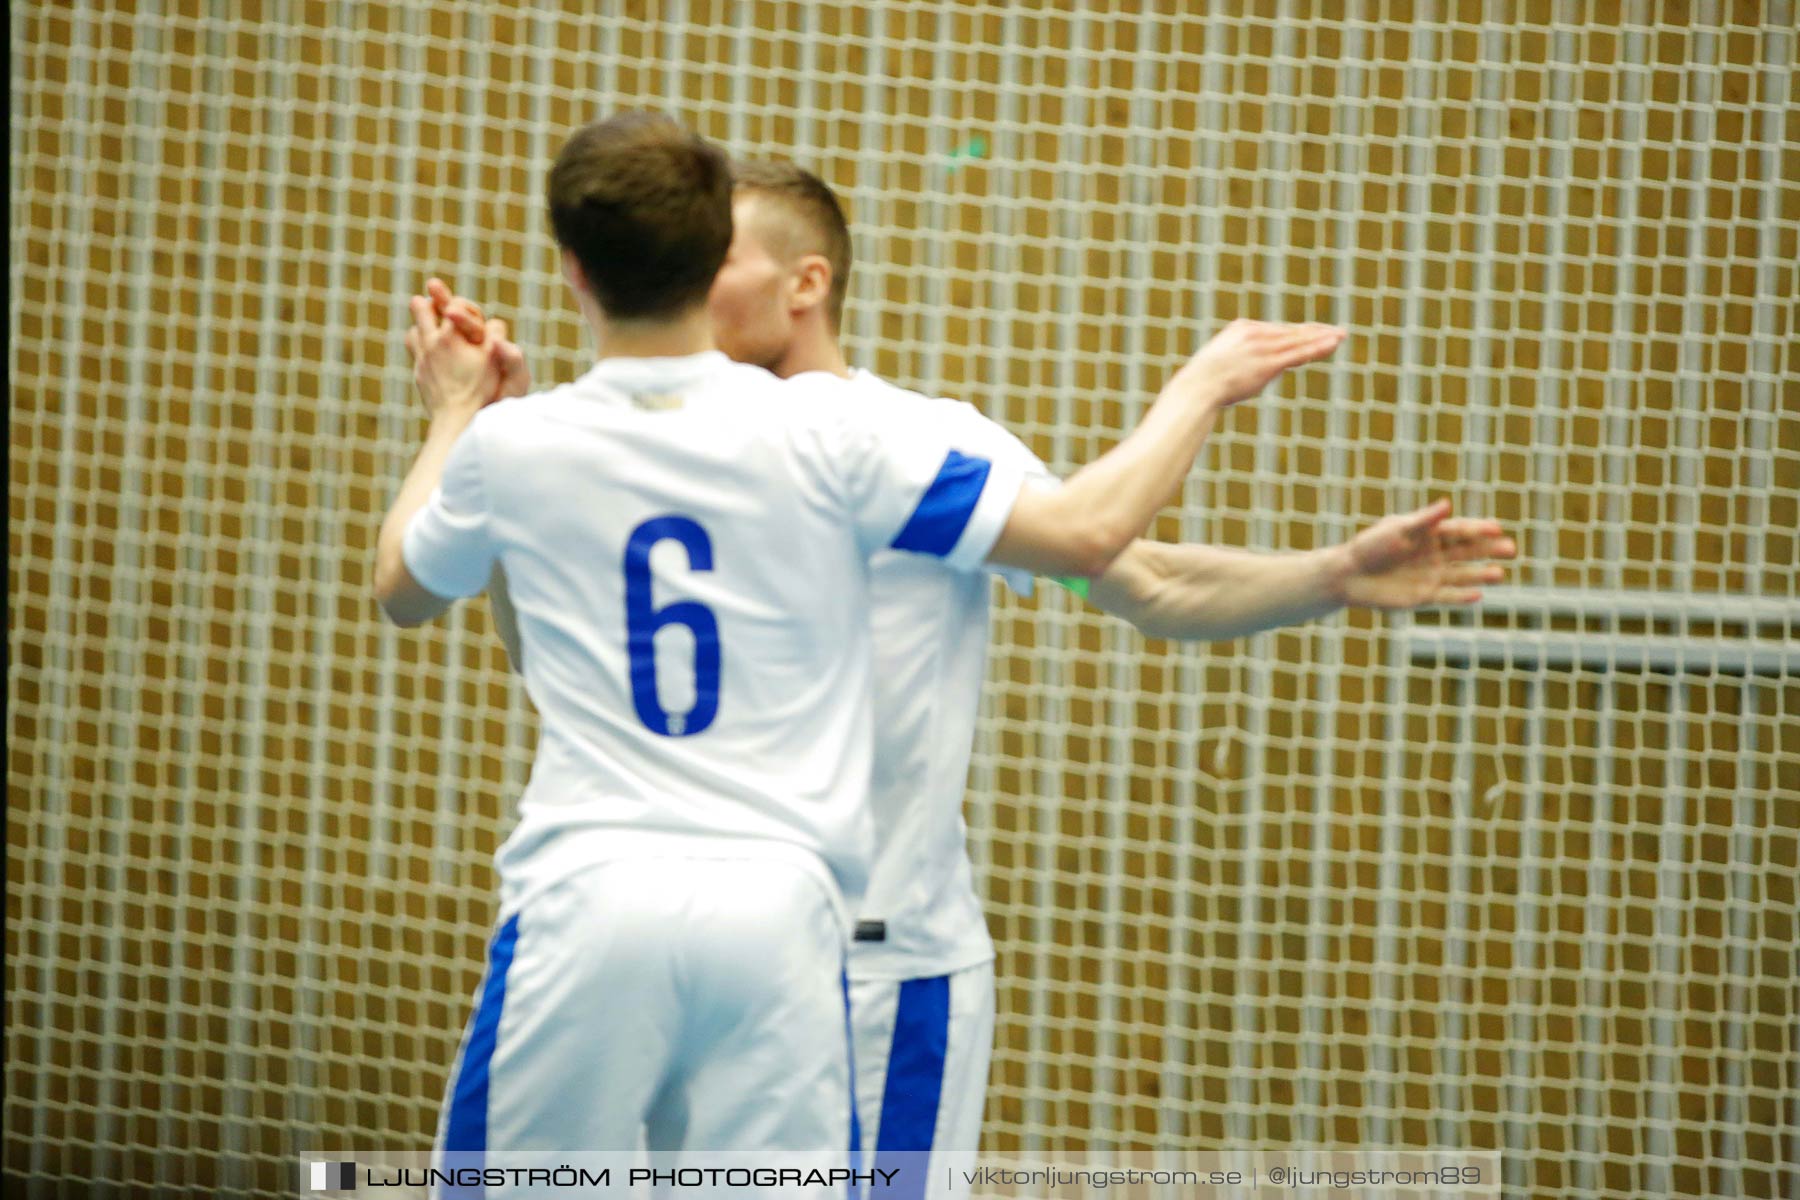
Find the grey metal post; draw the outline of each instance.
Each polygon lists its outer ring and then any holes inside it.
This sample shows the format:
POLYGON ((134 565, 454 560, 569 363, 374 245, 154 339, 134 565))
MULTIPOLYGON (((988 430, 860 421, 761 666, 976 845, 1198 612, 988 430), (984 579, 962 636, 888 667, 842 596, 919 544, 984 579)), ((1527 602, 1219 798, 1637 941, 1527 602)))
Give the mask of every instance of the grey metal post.
MULTIPOLYGON (((287 1117, 286 1150, 291 1158, 312 1147, 319 1130, 319 1086, 329 969, 326 949, 332 934, 325 914, 335 905, 335 884, 327 867, 326 822, 346 791, 329 714, 341 696, 328 665, 337 645, 340 624, 337 599, 343 586, 344 521, 365 519, 360 512, 346 510, 341 470, 345 440, 348 377, 343 352, 355 305, 346 290, 347 256, 341 244, 348 215, 342 189, 328 189, 335 243, 327 260, 321 354, 318 360, 318 445, 328 468, 318 471, 309 531, 315 565, 309 587, 313 616, 307 641, 314 726, 309 730, 308 791, 302 884, 303 910, 297 972, 293 1101, 287 1117)), ((335 27, 327 35, 332 61, 331 125, 327 134, 330 179, 351 180, 354 56, 351 32, 335 27)))
MULTIPOLYGON (((864 107, 858 115, 859 129, 856 181, 851 214, 856 260, 863 265, 852 274, 852 289, 857 302, 848 304, 845 346, 850 362, 873 368, 881 340, 881 313, 887 301, 884 281, 892 271, 888 232, 894 225, 891 192, 883 186, 892 149, 892 120, 888 70, 881 60, 886 48, 868 51, 873 62, 865 86, 864 107)), ((888 19, 889 11, 880 6, 855 10, 856 18, 877 24, 888 19)), ((1009 47, 1009 65, 1014 53, 1009 47)))
MULTIPOLYGON (((87 280, 93 206, 89 202, 91 104, 95 85, 95 33, 91 9, 77 8, 71 16, 67 77, 66 166, 68 185, 63 194, 80 198, 57 213, 67 261, 54 284, 57 299, 53 313, 61 317, 61 353, 64 375, 59 399, 56 479, 43 666, 44 751, 40 774, 38 819, 31 826, 42 836, 41 875, 53 890, 65 887, 72 776, 70 747, 75 743, 68 716, 74 696, 77 543, 75 538, 79 441, 84 389, 78 367, 83 351, 81 312, 87 280)), ((37 1039, 33 1103, 25 1114, 31 1135, 29 1161, 33 1176, 42 1178, 50 1172, 50 1139, 40 1123, 53 1107, 49 1092, 57 1035, 58 984, 53 969, 37 973, 43 991, 37 1039)), ((62 905, 54 895, 45 897, 40 910, 44 959, 54 963, 61 955, 62 905)), ((46 323, 46 341, 55 334, 56 316, 46 323)))
MULTIPOLYGON (((1261 923, 1264 826, 1266 819, 1270 745, 1269 731, 1276 635, 1262 632, 1249 638, 1244 646, 1248 655, 1244 737, 1249 752, 1243 842, 1239 851, 1240 889, 1231 1030, 1228 1129, 1233 1146, 1249 1146, 1256 1136, 1248 1115, 1256 1108, 1255 1080, 1262 1033, 1262 1009, 1267 983, 1261 923)), ((1264 319, 1280 320, 1285 260, 1289 249, 1290 174, 1294 115, 1289 97, 1294 93, 1293 50, 1297 18, 1291 0, 1283 0, 1276 24, 1270 95, 1264 102, 1269 124, 1268 169, 1263 177, 1263 208, 1269 231, 1263 253, 1264 319)), ((1274 551, 1283 539, 1271 514, 1286 508, 1280 501, 1282 429, 1293 425, 1290 407, 1269 396, 1257 407, 1250 540, 1255 549, 1274 551)))
MULTIPOLYGON (((544 204, 533 202, 527 208, 520 302, 513 326, 514 339, 534 362, 534 387, 545 388, 554 381, 548 374, 547 335, 556 322, 549 314, 564 302, 563 287, 554 267, 549 274, 531 269, 534 255, 550 255, 553 243, 544 204)), ((529 157, 531 179, 543 179, 552 160, 548 133, 550 96, 554 88, 546 66, 556 51, 560 21, 538 7, 531 15, 530 50, 525 56, 531 125, 529 157)), ((518 800, 528 780, 533 750, 532 722, 523 679, 517 665, 509 662, 505 753, 502 772, 502 832, 509 830, 518 800)))
MULTIPOLYGON (((1429 215, 1430 146, 1434 136, 1439 13, 1436 0, 1423 0, 1410 36, 1407 87, 1403 244, 1405 277, 1401 324, 1401 351, 1394 423, 1393 458, 1398 489, 1390 484, 1386 494, 1414 498, 1420 489, 1422 425, 1427 420, 1420 394, 1425 245, 1424 231, 1429 215)), ((1395 990, 1401 968, 1398 953, 1403 862, 1404 730, 1408 665, 1389 640, 1381 679, 1385 738, 1375 955, 1369 1028, 1371 1101, 1364 1109, 1362 1122, 1368 1144, 1378 1148, 1392 1147, 1393 1086, 1397 1068, 1392 1046, 1400 999, 1395 990)), ((1403 639, 1411 618, 1398 614, 1393 619, 1403 639)), ((1405 510, 1409 503, 1391 505, 1393 511, 1405 510)))
MULTIPOLYGON (((983 411, 993 418, 1002 413, 1011 385, 1009 368, 1015 354, 1013 327, 1017 280, 1016 235, 1012 201, 1017 194, 1017 135, 1018 89, 1015 83, 1019 50, 1016 9, 1005 14, 997 119, 994 137, 993 191, 986 217, 993 224, 983 246, 992 297, 985 355, 979 362, 983 411)), ((993 764, 995 757, 993 726, 1002 720, 995 700, 1002 686, 990 661, 971 773, 968 803, 980 817, 969 822, 970 849, 979 882, 991 879, 995 782, 993 764)), ((996 617, 1007 608, 996 608, 996 617)))
POLYGON ((1572 172, 1573 108, 1576 74, 1581 68, 1575 27, 1582 22, 1579 0, 1560 0, 1553 26, 1547 69, 1548 94, 1547 117, 1548 178, 1541 187, 1548 203, 1542 224, 1545 264, 1541 364, 1535 375, 1532 433, 1533 446, 1531 476, 1532 517, 1526 540, 1529 564, 1525 572, 1537 583, 1554 583, 1553 566, 1559 561, 1557 532, 1561 526, 1561 495, 1567 460, 1570 362, 1565 359, 1567 311, 1565 277, 1569 181, 1572 172))
POLYGON ((1436 1098, 1443 1112, 1437 1123, 1437 1138, 1444 1149, 1469 1147, 1466 1046, 1468 1029, 1471 917, 1472 872, 1471 827, 1478 819, 1477 797, 1474 793, 1475 681, 1465 677, 1455 680, 1457 703, 1456 744, 1451 791, 1451 842, 1443 975, 1443 1026, 1439 1036, 1443 1050, 1436 1098))
POLYGON ((1543 677, 1541 673, 1528 677, 1526 700, 1527 777, 1524 781, 1521 844, 1508 1001, 1508 1042, 1505 1071, 1503 1179, 1508 1190, 1528 1190, 1534 1185, 1529 1166, 1534 1145, 1539 1035, 1539 944, 1542 919, 1538 900, 1543 888, 1540 870, 1544 783, 1543 677))
MULTIPOLYGON (((1308 785, 1313 862, 1308 865, 1306 963, 1302 1019, 1301 1072, 1297 1087, 1296 1139, 1304 1146, 1321 1143, 1319 1114, 1325 1107, 1322 1084, 1329 1038, 1326 1005, 1320 998, 1329 990, 1325 969, 1335 931, 1330 913, 1332 894, 1330 879, 1334 784, 1332 767, 1338 742, 1338 708, 1342 691, 1344 625, 1341 617, 1319 625, 1319 697, 1309 722, 1317 756, 1314 778, 1308 785)), ((1357 254, 1357 217, 1364 209, 1366 171, 1364 110, 1368 107, 1366 61, 1367 0, 1354 0, 1343 34, 1342 83, 1334 110, 1333 149, 1336 159, 1333 205, 1338 252, 1352 264, 1357 254)), ((1319 524, 1340 544, 1354 532, 1348 480, 1351 468, 1348 403, 1328 401, 1324 478, 1326 505, 1319 524)), ((1355 310, 1347 291, 1354 286, 1354 270, 1341 259, 1333 262, 1332 319, 1347 326, 1355 310)), ((1355 371, 1346 355, 1338 355, 1329 365, 1332 396, 1348 395, 1355 371)))
MULTIPOLYGON (((452 889, 460 883, 460 853, 468 831, 466 798, 474 787, 469 768, 475 757, 466 750, 470 740, 463 734, 469 721, 463 700, 466 650, 471 644, 467 604, 453 604, 443 622, 446 650, 440 709, 442 736, 438 739, 431 870, 435 888, 452 889)), ((467 8, 462 34, 464 66, 456 85, 462 102, 458 149, 462 162, 461 210, 467 215, 479 210, 481 190, 482 128, 486 119, 484 100, 490 73, 488 51, 490 36, 485 8, 478 5, 467 8)), ((465 280, 486 279, 482 254, 486 241, 474 221, 464 218, 454 268, 457 277, 465 280)), ((413 279, 405 286, 423 290, 423 279, 413 279)))
POLYGON ((823 150, 815 133, 815 113, 820 107, 816 98, 817 50, 819 39, 814 30, 815 5, 803 4, 795 7, 800 25, 798 40, 800 54, 799 85, 797 109, 793 115, 795 124, 794 145, 797 150, 808 155, 820 155, 823 150))
MULTIPOLYGON (((1158 1111, 1158 1145, 1171 1146, 1190 1136, 1188 1120, 1198 1041, 1196 1007, 1188 998, 1194 993, 1194 878, 1197 862, 1194 834, 1197 788, 1200 709, 1196 699, 1204 679, 1197 649, 1183 649, 1177 670, 1177 727, 1183 732, 1176 742, 1175 881, 1171 945, 1169 1027, 1179 1038, 1179 1055, 1166 1039, 1158 1111)), ((1217 326, 1213 289, 1217 286, 1220 237, 1220 207, 1218 134, 1223 126, 1222 71, 1216 46, 1217 24, 1209 22, 1204 29, 1201 94, 1196 158, 1200 165, 1195 187, 1196 236, 1193 240, 1191 284, 1196 323, 1203 339, 1217 326)), ((1203 539, 1213 517, 1189 504, 1182 509, 1182 537, 1189 542, 1203 539)), ((1182 346, 1185 354, 1198 346, 1182 346)))
POLYGON ((106 937, 103 980, 103 1025, 99 1044, 102 1103, 96 1116, 96 1176, 104 1181, 122 1177, 115 1148, 132 1140, 119 1132, 122 1110, 133 1107, 129 1081, 123 1077, 119 1057, 124 1000, 121 977, 129 921, 120 909, 130 894, 123 862, 129 851, 122 831, 136 824, 130 799, 138 789, 134 771, 138 744, 141 649, 149 605, 142 568, 144 546, 147 539, 144 470, 147 461, 149 343, 153 306, 149 292, 157 199, 153 169, 164 124, 160 2, 147 0, 135 15, 131 62, 131 89, 134 95, 129 265, 124 276, 130 290, 131 330, 126 348, 125 416, 112 594, 107 621, 107 743, 105 820, 101 828, 100 875, 106 937))
MULTIPOLYGON (((211 468, 225 457, 222 448, 226 436, 213 383, 213 348, 220 251, 216 214, 223 189, 224 166, 220 147, 224 134, 226 29, 217 21, 208 23, 199 108, 200 126, 195 144, 200 266, 193 328, 197 331, 189 428, 199 431, 189 449, 181 497, 183 549, 175 658, 176 669, 173 790, 178 794, 178 861, 196 862, 195 845, 216 831, 199 827, 195 807, 213 794, 201 790, 199 772, 189 766, 203 742, 204 709, 198 700, 207 685, 207 662, 212 658, 210 604, 206 581, 213 567, 210 529, 215 486, 211 468)), ((157 1119, 159 1142, 164 1148, 191 1145, 193 1125, 191 1093, 168 1097, 157 1119)), ((157 1157, 156 1172, 159 1185, 191 1185, 194 1181, 175 1151, 157 1157)), ((188 887, 177 892, 173 925, 185 935, 192 923, 188 887)), ((170 1087, 193 1086, 172 1081, 170 1087)))
POLYGON ((1656 940, 1648 1058, 1645 1189, 1649 1194, 1672 1195, 1675 1146, 1670 1132, 1678 1117, 1681 1079, 1680 1048, 1683 1042, 1678 1015, 1686 1007, 1680 982, 1688 947, 1685 919, 1693 898, 1690 852, 1692 810, 1688 777, 1688 726, 1692 719, 1691 684, 1682 679, 1670 684, 1673 702, 1669 707, 1669 740, 1656 880, 1656 940))
MULTIPOLYGON (((229 1189, 248 1190, 252 1176, 250 1136, 256 1105, 256 1059, 252 1048, 268 1044, 258 1035, 264 988, 263 947, 256 928, 266 920, 267 873, 262 869, 260 818, 266 798, 262 787, 270 696, 269 665, 279 541, 274 480, 278 468, 282 399, 290 375, 276 348, 282 339, 283 265, 285 254, 277 229, 264 230, 256 373, 250 440, 250 535, 246 541, 247 571, 241 581, 234 645, 242 655, 245 702, 238 726, 231 785, 239 806, 235 831, 238 910, 233 941, 223 1154, 224 1181, 229 1189)), ((269 195, 279 195, 289 172, 288 104, 294 67, 286 48, 293 17, 289 0, 278 0, 274 18, 263 27, 271 47, 261 74, 269 93, 259 107, 264 126, 264 152, 271 161, 269 195)), ((229 21, 229 5, 218 3, 211 18, 222 25, 229 21)))
MULTIPOLYGON (((918 335, 913 341, 920 389, 940 395, 944 388, 943 349, 947 324, 946 312, 952 293, 946 282, 948 247, 951 240, 947 233, 955 205, 946 195, 954 179, 949 170, 955 119, 947 106, 957 78, 948 37, 940 26, 934 49, 934 83, 930 90, 931 115, 926 137, 927 154, 923 174, 927 180, 937 179, 917 201, 924 231, 946 231, 944 236, 924 236, 920 256, 924 267, 916 294, 920 301, 913 319, 918 335)), ((942 13, 939 19, 954 20, 942 13)))
MULTIPOLYGON (((688 0, 662 0, 651 10, 650 24, 661 42, 651 42, 661 84, 659 101, 662 108, 690 127, 697 123, 687 110, 684 84, 686 63, 688 59, 686 33, 689 20, 688 0)), ((810 95, 803 95, 800 106, 802 114, 809 108, 810 95)), ((803 71, 802 86, 810 89, 810 81, 803 71)))
POLYGON ((1650 23, 1646 0, 1631 0, 1618 72, 1620 97, 1616 106, 1623 132, 1618 144, 1620 179, 1631 183, 1618 188, 1618 224, 1621 248, 1618 292, 1613 301, 1616 311, 1607 375, 1602 465, 1605 487, 1602 509, 1604 576, 1610 589, 1623 588, 1628 557, 1625 536, 1629 519, 1640 372, 1632 357, 1647 339, 1637 331, 1646 309, 1637 287, 1634 242, 1638 229, 1639 193, 1644 185, 1642 162, 1646 131, 1645 82, 1650 70, 1645 29, 1650 23))
POLYGON ((1609 1029, 1606 1014, 1610 1005, 1609 990, 1614 980, 1611 949, 1616 932, 1617 906, 1612 900, 1617 847, 1612 832, 1614 812, 1615 681, 1611 673, 1605 673, 1597 682, 1596 776, 1582 933, 1580 1036, 1581 1051, 1577 1076, 1572 1170, 1578 1194, 1596 1194, 1601 1186, 1598 1165, 1605 1155, 1602 1138, 1610 1108, 1607 1098, 1609 1029))
MULTIPOLYGON (((378 626, 378 662, 374 790, 370 816, 369 875, 371 889, 378 890, 395 880, 396 766, 399 738, 396 728, 399 635, 392 624, 383 620, 378 626)), ((395 177, 410 184, 418 178, 421 75, 417 28, 422 9, 409 5, 400 9, 398 111, 405 116, 398 123, 394 144, 395 177)), ((380 415, 378 475, 397 490, 398 466, 408 458, 417 435, 412 382, 409 371, 392 369, 384 373, 385 393, 380 415)), ((403 194, 396 204, 394 263, 415 261, 416 208, 403 194)), ((404 363, 404 351, 396 346, 405 326, 390 330, 390 362, 404 363)), ((373 914, 365 914, 365 922, 373 924, 373 914)))
MULTIPOLYGON (((1091 61, 1090 18, 1084 13, 1073 17, 1068 108, 1064 112, 1057 190, 1061 208, 1059 253, 1058 379, 1055 388, 1056 422, 1053 467, 1065 471, 1073 462, 1071 447, 1075 401, 1073 371, 1068 357, 1080 340, 1080 280, 1087 239, 1085 216, 1085 173, 1080 166, 1087 122, 1086 82, 1091 61)), ((1040 731, 1040 784, 1036 791, 1034 863, 1039 892, 1034 898, 1038 915, 1051 912, 1049 878, 1057 858, 1058 824, 1063 802, 1062 763, 1066 761, 1067 738, 1040 731)), ((1044 688, 1042 730, 1067 729, 1065 703, 1068 691, 1069 627, 1079 617, 1048 613, 1047 645, 1040 677, 1044 688)), ((1040 960, 1033 981, 1033 1012, 1026 1124, 1033 1131, 1043 1125, 1044 1065, 1047 1054, 1041 1043, 1053 989, 1040 960)), ((1040 915, 1033 923, 1033 943, 1048 946, 1049 921, 1040 915)), ((1040 1149, 1035 1132, 1030 1132, 1027 1149, 1040 1149)))
POLYGON ((1699 502, 1706 433, 1703 417, 1711 400, 1710 374, 1705 360, 1712 339, 1705 329, 1707 308, 1717 302, 1708 298, 1703 266, 1708 182, 1712 177, 1711 163, 1716 137, 1716 112, 1721 41, 1712 30, 1718 26, 1718 0, 1702 0, 1689 39, 1683 127, 1688 150, 1682 157, 1688 211, 1697 241, 1687 247, 1687 296, 1683 311, 1679 381, 1672 442, 1675 511, 1671 533, 1673 574, 1681 591, 1690 593, 1694 590, 1699 502))

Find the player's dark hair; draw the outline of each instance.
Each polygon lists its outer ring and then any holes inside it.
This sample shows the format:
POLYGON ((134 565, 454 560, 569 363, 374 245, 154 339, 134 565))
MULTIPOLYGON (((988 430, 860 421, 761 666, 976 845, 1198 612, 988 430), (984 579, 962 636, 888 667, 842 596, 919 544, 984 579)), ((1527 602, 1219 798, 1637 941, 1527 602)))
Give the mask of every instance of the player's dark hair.
POLYGON ((827 312, 833 331, 840 327, 852 263, 851 238, 843 207, 833 190, 819 177, 791 162, 765 160, 736 163, 734 167, 734 181, 737 188, 774 199, 801 221, 817 236, 832 273, 827 312))
POLYGON ((547 194, 551 222, 558 245, 575 255, 603 313, 618 319, 666 319, 704 300, 729 248, 732 233, 730 164, 723 152, 662 114, 628 111, 581 127, 568 139, 549 172, 547 194))

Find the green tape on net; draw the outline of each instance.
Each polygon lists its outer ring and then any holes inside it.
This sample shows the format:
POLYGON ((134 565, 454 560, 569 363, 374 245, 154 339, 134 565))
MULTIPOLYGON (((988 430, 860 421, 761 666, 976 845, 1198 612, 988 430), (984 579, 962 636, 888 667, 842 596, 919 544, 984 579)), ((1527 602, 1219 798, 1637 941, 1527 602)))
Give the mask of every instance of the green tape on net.
POLYGON ((966 162, 985 158, 988 152, 988 143, 984 136, 976 135, 968 140, 965 144, 952 151, 947 157, 948 161, 947 170, 953 172, 966 162))

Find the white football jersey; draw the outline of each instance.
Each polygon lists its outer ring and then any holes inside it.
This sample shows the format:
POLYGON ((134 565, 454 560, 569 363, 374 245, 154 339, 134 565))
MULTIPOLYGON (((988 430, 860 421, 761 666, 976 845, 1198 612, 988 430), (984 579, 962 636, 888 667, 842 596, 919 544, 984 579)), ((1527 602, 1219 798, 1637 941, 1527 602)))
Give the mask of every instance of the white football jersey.
POLYGON ((419 584, 445 598, 476 595, 501 565, 516 612, 527 688, 541 718, 541 738, 517 826, 497 856, 504 910, 593 862, 655 853, 702 857, 775 856, 809 867, 853 906, 863 891, 871 846, 867 795, 871 761, 869 557, 889 547, 929 556, 974 577, 1009 514, 1023 477, 1016 462, 997 463, 957 451, 955 437, 874 405, 845 405, 837 389, 786 381, 711 352, 682 358, 603 360, 575 383, 484 408, 451 450, 439 488, 405 531, 404 561, 419 584))
MULTIPOLYGON (((851 974, 859 978, 920 978, 946 974, 989 960, 994 952, 968 857, 962 808, 990 640, 990 577, 920 556, 885 552, 874 557, 870 608, 875 652, 875 743, 872 800, 876 831, 875 862, 859 917, 860 934, 851 955, 851 974)), ((843 392, 847 404, 899 418, 908 427, 929 431, 955 450, 1042 486, 1057 486, 1054 475, 1018 438, 967 403, 905 391, 859 369, 848 382, 815 372, 794 377, 798 381, 832 381, 843 392)), ((1001 571, 1010 585, 1027 595, 1032 587, 1029 574, 1001 571)))

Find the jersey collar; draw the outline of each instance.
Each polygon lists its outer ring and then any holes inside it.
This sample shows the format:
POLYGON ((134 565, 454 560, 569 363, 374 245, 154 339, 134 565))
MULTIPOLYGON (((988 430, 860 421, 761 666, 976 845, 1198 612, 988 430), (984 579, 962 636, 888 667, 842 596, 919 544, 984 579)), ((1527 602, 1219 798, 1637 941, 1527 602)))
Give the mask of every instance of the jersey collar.
POLYGON ((719 350, 709 350, 692 355, 648 358, 612 357, 600 360, 582 378, 582 382, 629 393, 680 390, 717 371, 729 361, 719 350))

